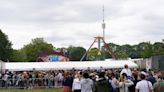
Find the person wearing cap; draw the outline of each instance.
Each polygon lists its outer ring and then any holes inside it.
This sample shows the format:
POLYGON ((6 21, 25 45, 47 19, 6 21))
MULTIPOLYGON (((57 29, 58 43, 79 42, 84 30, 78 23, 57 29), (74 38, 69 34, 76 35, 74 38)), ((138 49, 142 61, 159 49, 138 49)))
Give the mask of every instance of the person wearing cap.
POLYGON ((141 72, 140 78, 141 76, 141 81, 139 81, 136 85, 135 90, 136 88, 135 92, 153 92, 153 87, 151 83, 151 82, 146 80, 146 75, 148 75, 144 72, 141 72))
POLYGON ((122 69, 122 72, 121 70, 120 75, 123 75, 121 74, 126 73, 128 79, 131 79, 132 77, 132 73, 127 64, 124 65, 124 69, 122 69))

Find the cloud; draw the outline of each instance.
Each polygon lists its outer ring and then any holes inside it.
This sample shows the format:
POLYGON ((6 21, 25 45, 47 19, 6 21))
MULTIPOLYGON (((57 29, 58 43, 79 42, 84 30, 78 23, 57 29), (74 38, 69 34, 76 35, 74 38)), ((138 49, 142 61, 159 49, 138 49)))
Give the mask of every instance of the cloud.
POLYGON ((106 37, 106 42, 112 42, 118 44, 136 44, 143 41, 152 41, 150 42, 161 41, 164 37, 163 33, 164 25, 163 27, 164 21, 164 12, 163 7, 164 0, 158 0, 158 2, 155 0, 102 0, 65 0, 1 0, 0 3, 0 27, 9 37, 13 44, 13 48, 20 48, 24 45, 29 43, 33 38, 39 37, 43 37, 46 41, 51 43, 57 47, 67 47, 71 45, 76 46, 82 46, 88 48, 91 43, 92 43, 95 36, 102 35, 102 30, 101 26, 102 20, 102 5, 104 4, 105 9, 106 37))

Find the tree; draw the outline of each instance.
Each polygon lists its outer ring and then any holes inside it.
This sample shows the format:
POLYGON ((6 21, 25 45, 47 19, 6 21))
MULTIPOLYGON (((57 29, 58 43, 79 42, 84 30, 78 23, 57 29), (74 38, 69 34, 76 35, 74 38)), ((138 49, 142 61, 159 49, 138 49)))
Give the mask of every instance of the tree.
POLYGON ((4 61, 6 61, 10 60, 12 51, 12 43, 8 40, 8 36, 6 35, 0 30, 0 59, 4 61))
POLYGON ((112 51, 115 52, 119 49, 120 46, 113 43, 110 43, 108 44, 112 51))
POLYGON ((53 50, 53 45, 46 42, 46 40, 45 42, 43 38, 34 38, 36 39, 32 39, 32 42, 26 45, 22 48, 22 52, 24 52, 26 57, 25 56, 25 61, 35 61, 40 53, 48 52, 52 52, 53 50))
POLYGON ((153 44, 153 47, 154 55, 164 55, 164 43, 160 42, 157 42, 153 44))
POLYGON ((116 55, 118 59, 127 59, 128 57, 127 53, 123 51, 120 51, 116 52, 116 55))
MULTIPOLYGON (((111 50, 114 54, 116 57, 117 58, 116 54, 115 53, 119 51, 119 47, 121 47, 119 45, 112 43, 110 43, 108 44, 111 50)), ((105 47, 105 51, 103 51, 105 55, 104 54, 105 58, 104 56, 105 60, 107 58, 112 58, 111 52, 110 54, 109 52, 105 47)))
MULTIPOLYGON (((80 60, 85 53, 86 51, 86 49, 82 47, 71 47, 69 50, 70 60, 73 61, 80 61, 80 60)), ((86 60, 86 58, 82 59, 85 60, 86 60)))
POLYGON ((133 45, 131 51, 128 53, 130 58, 134 59, 135 58, 141 58, 140 51, 138 49, 138 45, 133 45))
POLYGON ((11 62, 22 62, 26 61, 26 54, 24 50, 25 49, 17 49, 19 50, 14 50, 12 51, 11 62))
POLYGON ((98 53, 99 52, 98 48, 93 48, 88 52, 87 57, 89 61, 95 61, 97 59, 98 53))
POLYGON ((142 45, 143 50, 141 52, 141 57, 144 58, 148 58, 152 56, 153 56, 153 46, 149 43, 151 42, 146 42, 148 43, 143 43, 143 47, 142 45))

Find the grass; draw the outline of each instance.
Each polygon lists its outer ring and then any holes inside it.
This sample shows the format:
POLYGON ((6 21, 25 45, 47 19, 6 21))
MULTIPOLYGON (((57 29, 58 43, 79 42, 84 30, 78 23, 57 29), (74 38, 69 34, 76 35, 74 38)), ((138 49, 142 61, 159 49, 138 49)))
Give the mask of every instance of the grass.
POLYGON ((0 92, 62 92, 61 89, 56 89, 58 88, 54 89, 0 89, 0 92))

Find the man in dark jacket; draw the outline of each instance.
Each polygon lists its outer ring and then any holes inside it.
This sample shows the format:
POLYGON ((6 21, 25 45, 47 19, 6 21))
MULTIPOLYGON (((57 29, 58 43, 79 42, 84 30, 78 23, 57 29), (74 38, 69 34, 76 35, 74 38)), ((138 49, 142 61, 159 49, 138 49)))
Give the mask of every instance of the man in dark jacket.
POLYGON ((153 86, 155 82, 156 83, 157 82, 155 78, 154 76, 153 78, 153 74, 150 72, 149 71, 149 75, 147 79, 149 81, 152 83, 153 86))
POLYGON ((101 72, 100 74, 99 72, 99 76, 98 74, 99 78, 98 81, 96 81, 93 88, 93 92, 112 92, 112 90, 113 92, 112 87, 108 80, 105 79, 105 72, 101 72))

